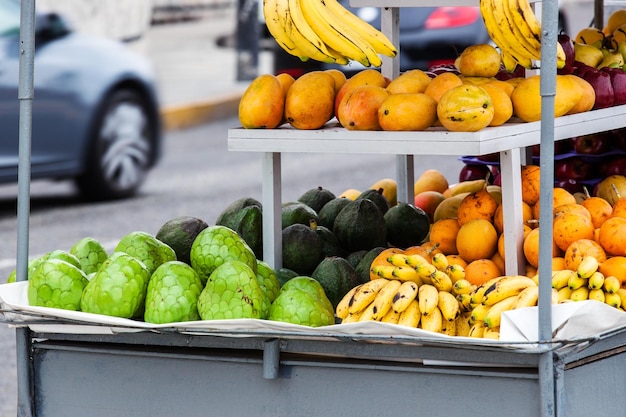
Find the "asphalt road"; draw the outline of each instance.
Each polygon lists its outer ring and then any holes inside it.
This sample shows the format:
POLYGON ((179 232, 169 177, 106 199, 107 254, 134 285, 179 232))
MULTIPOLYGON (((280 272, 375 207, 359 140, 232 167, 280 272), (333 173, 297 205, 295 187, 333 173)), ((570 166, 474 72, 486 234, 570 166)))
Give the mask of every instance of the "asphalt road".
MULTIPOLYGON (((123 201, 87 204, 78 200, 70 183, 33 182, 31 187, 30 254, 34 257, 55 249, 68 249, 77 241, 86 236, 95 237, 111 250, 125 234, 137 230, 153 233, 168 219, 181 215, 197 216, 212 225, 223 209, 235 199, 246 196, 261 199, 262 191, 261 168, 261 153, 227 152, 227 130, 238 125, 236 117, 167 134, 165 155, 161 163, 150 175, 142 191, 137 197, 123 201)), ((349 188, 365 189, 379 179, 395 176, 395 157, 387 156, 321 154, 283 154, 282 159, 282 201, 293 201, 310 188, 322 186, 338 194, 349 188)), ((6 325, 0 324, 0 393, 0 417, 14 417, 16 412, 15 332, 6 325)), ((0 190, 0 234, 5 237, 0 242, 0 277, 7 277, 15 265, 17 229, 15 214, 16 186, 2 186, 0 190)), ((439 168, 449 179, 455 179, 462 164, 454 157, 415 157, 416 175, 429 168, 439 168)))

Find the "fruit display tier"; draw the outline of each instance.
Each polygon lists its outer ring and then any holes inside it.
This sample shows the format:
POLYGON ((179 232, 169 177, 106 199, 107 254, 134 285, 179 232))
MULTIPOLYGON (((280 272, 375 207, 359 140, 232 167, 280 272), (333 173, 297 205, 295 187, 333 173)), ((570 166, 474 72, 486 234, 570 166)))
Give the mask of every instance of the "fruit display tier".
MULTIPOLYGON (((504 215, 505 225, 521 224, 521 196, 519 167, 523 160, 524 149, 541 143, 541 122, 508 123, 502 126, 485 128, 476 132, 452 132, 437 127, 421 132, 357 131, 351 131, 337 125, 332 119, 324 128, 315 130, 300 130, 286 126, 275 129, 254 129, 232 128, 228 131, 228 151, 263 152, 268 155, 263 162, 263 206, 268 208, 275 216, 263 216, 264 251, 267 262, 275 267, 282 265, 280 233, 280 223, 281 177, 280 153, 298 152, 313 153, 343 153, 386 154, 399 155, 397 173, 399 198, 404 201, 413 201, 412 183, 413 169, 411 155, 484 155, 496 152, 501 152, 500 164, 503 186, 505 211, 504 215)), ((554 122, 554 139, 558 141, 575 136, 610 130, 623 127, 626 105, 559 117, 554 122)), ((505 237, 506 246, 520 248, 506 253, 507 274, 519 274, 524 263, 521 247, 524 232, 520 226, 519 230, 509 230, 505 237)))

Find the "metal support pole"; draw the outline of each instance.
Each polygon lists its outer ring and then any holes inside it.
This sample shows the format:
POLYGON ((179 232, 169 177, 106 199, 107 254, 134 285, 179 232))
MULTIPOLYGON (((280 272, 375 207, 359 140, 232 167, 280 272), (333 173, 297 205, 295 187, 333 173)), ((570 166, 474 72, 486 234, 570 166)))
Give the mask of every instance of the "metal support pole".
MULTIPOLYGON (((18 222, 16 271, 16 281, 22 281, 27 280, 27 272, 29 241, 30 183, 30 168, 32 128, 32 103, 34 95, 34 83, 35 17, 35 0, 21 0, 20 44, 18 97, 20 106, 19 131, 18 194, 17 208, 18 222)), ((18 405, 17 409, 18 417, 31 417, 33 413, 32 367, 30 359, 31 343, 30 330, 26 327, 16 329, 17 392, 18 396, 18 405)))
POLYGON ((278 378, 279 372, 280 346, 280 339, 272 339, 264 342, 263 359, 263 377, 266 379, 274 379, 278 378))
MULTIPOLYGON (((557 0, 545 0, 542 4, 541 75, 540 85, 541 103, 540 178, 540 208, 539 267, 539 301, 538 305, 539 327, 539 340, 545 342, 552 340, 551 287, 552 255, 552 220, 554 176, 554 104, 556 92, 556 68, 558 17, 558 7, 557 0)), ((554 417, 556 409, 556 396, 554 374, 553 351, 548 349, 541 356, 539 366, 539 373, 541 408, 540 417, 554 417)))

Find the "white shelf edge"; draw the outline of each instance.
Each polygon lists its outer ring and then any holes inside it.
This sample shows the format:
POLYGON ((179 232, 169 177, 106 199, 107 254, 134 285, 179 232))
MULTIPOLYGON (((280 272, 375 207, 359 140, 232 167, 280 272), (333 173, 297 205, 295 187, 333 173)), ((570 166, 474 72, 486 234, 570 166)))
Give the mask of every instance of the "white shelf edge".
MULTIPOLYGON (((361 131, 349 131, 331 122, 325 128, 314 130, 299 130, 286 126, 275 129, 253 129, 233 128, 228 131, 228 151, 324 153, 346 153, 410 155, 481 155, 539 144, 541 139, 541 122, 519 123, 508 123, 502 126, 486 128, 476 132, 451 132, 442 128, 419 132, 361 131)), ((554 139, 559 140, 586 134, 610 130, 626 126, 626 105, 565 116, 555 119, 554 139)))

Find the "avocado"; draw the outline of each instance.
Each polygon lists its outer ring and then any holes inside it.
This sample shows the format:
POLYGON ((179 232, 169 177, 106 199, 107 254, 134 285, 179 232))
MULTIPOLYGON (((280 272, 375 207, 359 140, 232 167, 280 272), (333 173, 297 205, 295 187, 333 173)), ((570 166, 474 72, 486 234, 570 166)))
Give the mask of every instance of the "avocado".
POLYGON ((172 248, 176 254, 176 259, 190 265, 189 253, 194 240, 199 233, 209 225, 206 222, 199 218, 191 216, 178 216, 167 221, 160 227, 155 236, 160 241, 166 244, 172 248))
POLYGON ((332 192, 320 186, 316 187, 307 191, 296 200, 305 204, 310 207, 318 213, 322 208, 325 204, 337 197, 332 192))
POLYGON ((281 287, 288 281, 293 278, 299 275, 298 273, 288 268, 283 267, 276 270, 276 274, 281 287))
POLYGON ((298 223, 286 227, 282 232, 282 253, 283 267, 290 269, 301 275, 308 275, 314 270, 323 258, 323 240, 310 226, 298 223))
POLYGON ((317 280, 322 286, 334 309, 347 292, 354 287, 360 284, 360 280, 356 271, 348 262, 345 258, 333 256, 324 258, 313 272, 311 277, 317 280))
POLYGON ((360 250, 368 250, 378 246, 387 246, 387 231, 383 214, 377 206, 370 199, 356 199, 345 206, 336 218, 333 231, 343 249, 349 252, 360 250))
POLYGON ((359 276, 361 284, 365 282, 370 281, 370 271, 371 265, 373 261, 382 251, 386 249, 385 247, 375 247, 367 252, 362 258, 355 268, 356 271, 359 276))
POLYGON ((318 224, 319 218, 317 212, 307 205, 298 201, 294 202, 289 202, 283 203, 281 208, 282 230, 293 224, 300 224, 309 225, 313 219, 318 224))
POLYGON ((369 189, 362 192, 355 200, 364 199, 368 199, 372 201, 379 208, 383 215, 389 210, 390 204, 386 197, 383 194, 383 188, 375 189, 369 189))
POLYGON ((336 237, 332 231, 325 227, 319 225, 312 221, 310 226, 314 229, 317 234, 322 238, 323 244, 323 254, 325 257, 330 256, 343 256, 344 252, 336 237))
POLYGON ((395 206, 390 208, 384 216, 385 222, 387 226, 387 236, 389 244, 396 247, 403 248, 420 245, 429 234, 430 226, 430 221, 428 215, 420 208, 404 202, 400 202, 395 206))
POLYGON ((263 257, 262 211, 261 206, 251 205, 241 209, 237 214, 233 215, 230 219, 229 225, 223 225, 235 231, 250 247, 258 259, 262 259, 263 257))
POLYGON ((233 224, 232 218, 238 215, 239 212, 243 209, 250 206, 256 206, 262 209, 262 204, 257 200, 251 197, 242 197, 230 203, 218 216, 216 220, 216 225, 222 225, 234 229, 233 224))
POLYGON ((348 262, 354 268, 356 268, 358 264, 368 252, 367 250, 359 250, 357 251, 349 253, 346 257, 345 255, 345 257, 348 262))
POLYGON ((339 213, 351 200, 345 197, 338 197, 325 204, 322 208, 318 213, 319 221, 319 225, 326 227, 331 230, 333 229, 335 220, 336 217, 339 213))

